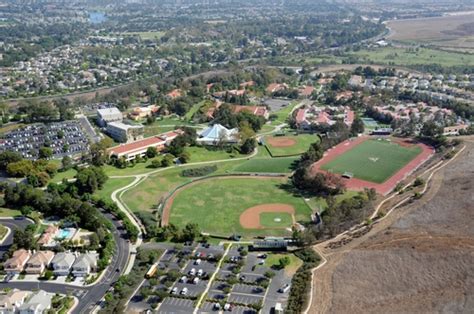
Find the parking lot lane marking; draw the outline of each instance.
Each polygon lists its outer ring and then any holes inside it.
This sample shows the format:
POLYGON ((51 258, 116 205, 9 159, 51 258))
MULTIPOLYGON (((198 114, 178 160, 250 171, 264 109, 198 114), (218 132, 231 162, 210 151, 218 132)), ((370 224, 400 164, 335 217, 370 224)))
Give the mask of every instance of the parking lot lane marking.
POLYGON ((197 314, 199 308, 204 298, 207 294, 214 280, 222 265, 225 258, 229 252, 232 246, 233 245, 229 244, 223 255, 220 260, 207 285, 205 290, 201 295, 196 304, 196 306, 194 309, 193 314, 197 314))

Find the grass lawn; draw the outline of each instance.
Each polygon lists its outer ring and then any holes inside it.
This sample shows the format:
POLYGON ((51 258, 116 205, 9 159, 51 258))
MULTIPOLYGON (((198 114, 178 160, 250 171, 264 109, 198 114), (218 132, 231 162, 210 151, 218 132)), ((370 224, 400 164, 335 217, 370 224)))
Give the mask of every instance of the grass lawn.
MULTIPOLYGON (((293 166, 295 162, 300 158, 298 157, 282 157, 278 158, 256 158, 246 161, 234 169, 235 172, 248 173, 291 173, 293 170, 293 166)), ((264 148, 260 150, 266 151, 264 148)))
POLYGON ((190 121, 195 113, 205 104, 206 100, 204 100, 202 101, 197 103, 193 105, 189 111, 188 111, 184 117, 186 121, 190 121))
POLYGON ((228 159, 235 158, 243 157, 246 155, 242 155, 237 152, 234 154, 229 153, 224 150, 210 150, 204 147, 196 146, 191 147, 187 147, 185 150, 189 153, 191 157, 189 162, 192 163, 197 162, 212 161, 228 159))
POLYGON ((274 113, 277 117, 273 122, 272 120, 271 125, 274 126, 279 125, 286 122, 286 120, 292 111, 299 103, 298 101, 294 101, 287 106, 274 113))
POLYGON ((273 267, 277 267, 279 264, 279 260, 284 257, 289 257, 290 259, 290 264, 284 268, 287 275, 293 275, 297 270, 303 263, 299 258, 292 254, 275 254, 269 253, 267 258, 265 259, 265 263, 264 265, 271 268, 273 267))
POLYGON ((239 234, 245 237, 268 235, 280 236, 288 235, 288 231, 280 229, 256 230, 250 230, 240 227, 239 216, 247 209, 254 206, 270 203, 290 204, 295 207, 297 221, 309 221, 311 211, 302 198, 293 195, 279 186, 287 182, 287 178, 258 179, 246 178, 226 178, 224 179, 213 179, 199 182, 179 192, 174 200, 170 216, 170 222, 180 227, 184 227, 188 223, 197 223, 203 232, 208 232, 212 234, 223 235, 239 234))
MULTIPOLYGON (((151 167, 151 163, 153 159, 150 159, 145 162, 138 163, 134 165, 130 165, 126 168, 122 169, 114 166, 108 165, 103 166, 103 168, 105 172, 108 176, 118 176, 133 175, 145 173, 150 172, 156 170, 156 168, 151 167)), ((159 156, 154 159, 159 158, 160 160, 163 156, 159 156)))
POLYGON ((1 223, 0 225, 0 241, 3 241, 5 236, 7 233, 8 229, 4 226, 1 223))
MULTIPOLYGON (((320 213, 324 212, 327 208, 328 207, 326 199, 322 197, 313 197, 307 201, 307 203, 314 211, 318 211, 320 213)), ((337 203, 339 203, 346 199, 351 198, 359 193, 358 191, 354 191, 348 190, 343 194, 337 195, 335 198, 337 203)))
POLYGON ((299 155, 307 151, 312 143, 319 141, 319 137, 315 134, 301 134, 299 135, 275 136, 269 136, 265 137, 265 144, 271 155, 275 157, 294 156, 299 155), (268 140, 272 138, 279 139, 288 139, 296 141, 295 145, 284 147, 277 147, 270 144, 268 140))
POLYGON ((340 174, 346 172, 350 172, 356 178, 376 183, 383 183, 423 151, 418 146, 410 147, 403 147, 397 144, 382 140, 367 140, 322 166, 321 169, 340 174))
POLYGON ((403 65, 432 64, 437 64, 443 66, 474 66, 474 55, 451 52, 425 48, 420 48, 416 51, 412 49, 410 50, 404 48, 384 47, 385 48, 366 49, 358 51, 353 54, 356 56, 361 57, 365 60, 378 64, 389 64, 405 66, 403 65))
POLYGON ((116 190, 129 184, 133 182, 134 178, 109 178, 101 190, 96 191, 95 195, 96 195, 104 199, 111 201, 111 194, 116 190))
POLYGON ((58 183, 62 182, 63 179, 73 179, 77 172, 76 170, 71 168, 71 169, 68 170, 63 172, 58 172, 51 180, 52 183, 58 183))
POLYGON ((261 213, 260 216, 260 225, 267 228, 288 228, 292 226, 292 218, 290 214, 286 213, 261 213))
POLYGON ((166 132, 174 130, 177 126, 185 126, 192 125, 194 124, 187 122, 189 121, 182 120, 176 117, 166 117, 160 120, 156 120, 153 124, 144 126, 144 136, 147 137, 157 135, 166 132))
POLYGON ((13 217, 21 215, 21 212, 18 210, 14 210, 6 208, 0 208, 0 217, 13 217))
MULTIPOLYGON (((122 199, 132 211, 137 212, 142 211, 151 212, 163 197, 167 196, 169 192, 178 186, 187 182, 191 181, 191 178, 182 177, 181 174, 182 170, 189 168, 195 168, 199 166, 179 166, 181 167, 172 168, 151 175, 145 180, 135 187, 129 190, 124 193, 122 199)), ((218 170, 212 174, 221 174, 226 173, 243 161, 231 161, 217 164, 218 170)))
POLYGON ((0 134, 3 134, 20 128, 25 125, 22 123, 10 123, 12 124, 5 125, 1 127, 0 128, 0 134))

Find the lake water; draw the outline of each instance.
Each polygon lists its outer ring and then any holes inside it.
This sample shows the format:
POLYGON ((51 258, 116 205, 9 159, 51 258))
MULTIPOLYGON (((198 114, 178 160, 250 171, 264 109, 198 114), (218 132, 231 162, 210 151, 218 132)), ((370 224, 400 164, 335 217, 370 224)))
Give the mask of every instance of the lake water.
POLYGON ((99 24, 106 21, 107 19, 107 18, 104 13, 100 12, 90 12, 89 15, 89 21, 93 24, 99 24))

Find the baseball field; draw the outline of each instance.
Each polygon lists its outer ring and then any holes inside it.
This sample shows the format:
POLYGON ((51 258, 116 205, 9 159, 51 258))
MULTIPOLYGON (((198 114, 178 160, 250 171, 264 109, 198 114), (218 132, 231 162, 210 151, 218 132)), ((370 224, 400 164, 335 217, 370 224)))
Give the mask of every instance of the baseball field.
POLYGON ((198 224, 202 231, 216 235, 228 236, 233 234, 237 234, 247 237, 266 235, 281 236, 291 234, 291 226, 296 222, 310 221, 311 210, 301 197, 294 195, 282 187, 289 180, 285 177, 278 178, 262 177, 255 178, 241 177, 224 177, 208 179, 191 184, 180 190, 168 201, 168 222, 181 227, 191 222, 198 224))
POLYGON ((302 134, 298 135, 270 136, 265 137, 265 145, 272 157, 284 157, 300 155, 307 151, 311 144, 320 140, 318 136, 314 134, 302 134))

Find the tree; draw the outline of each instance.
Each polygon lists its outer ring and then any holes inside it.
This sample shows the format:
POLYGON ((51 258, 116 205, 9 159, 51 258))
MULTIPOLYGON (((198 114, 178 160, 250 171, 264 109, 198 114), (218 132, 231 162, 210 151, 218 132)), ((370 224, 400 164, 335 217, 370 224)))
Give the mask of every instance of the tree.
POLYGON ((357 136, 357 134, 362 134, 364 131, 364 124, 362 120, 358 117, 356 117, 353 122, 351 126, 351 132, 352 136, 357 136))
POLYGON ((257 145, 256 140, 253 138, 247 138, 243 143, 240 148, 240 152, 243 154, 248 154, 252 153, 255 149, 257 145))
POLYGON ((151 165, 153 168, 157 168, 161 167, 162 163, 163 162, 158 159, 154 159, 151 161, 151 165))
POLYGON ((12 177, 24 177, 34 172, 35 168, 33 164, 30 160, 21 160, 21 161, 9 163, 6 170, 8 175, 12 177))
POLYGON ((22 160, 23 159, 20 153, 11 151, 5 151, 1 153, 0 154, 0 169, 5 170, 9 163, 18 162, 22 160))
POLYGON ((64 156, 61 161, 62 166, 62 170, 65 171, 70 170, 68 169, 72 168, 72 159, 68 156, 64 156))
POLYGON ((423 126, 420 132, 420 135, 424 137, 431 138, 435 138, 441 135, 443 132, 442 128, 438 126, 432 121, 427 121, 423 126))
POLYGON ((172 165, 174 161, 173 155, 169 154, 166 154, 161 161, 161 167, 168 167, 172 165))
POLYGON ((157 156, 158 155, 158 151, 157 151, 156 147, 148 147, 146 152, 146 156, 149 158, 153 158, 157 156))
POLYGON ((33 225, 29 225, 25 230, 18 229, 18 228, 14 230, 13 240, 13 244, 15 245, 17 249, 23 248, 24 249, 30 250, 35 248, 35 243, 34 232, 37 226, 33 225))
POLYGON ((178 156, 180 162, 184 164, 189 162, 191 157, 189 153, 190 152, 184 151, 178 156))
POLYGON ((47 147, 41 147, 39 150, 39 158, 42 159, 48 159, 52 157, 53 155, 53 150, 51 148, 47 147))
POLYGON ((185 241, 192 241, 200 235, 200 230, 198 225, 194 223, 187 223, 183 229, 182 234, 182 240, 185 241))
POLYGON ((107 149, 113 145, 113 140, 109 138, 106 137, 99 142, 92 145, 91 146, 90 151, 91 163, 96 166, 100 166, 104 165, 107 161, 108 156, 107 153, 107 149))
POLYGON ((75 185, 78 189, 80 194, 87 193, 93 194, 97 189, 101 189, 103 185, 107 180, 108 178, 102 168, 96 167, 90 167, 79 170, 75 177, 76 178, 75 185))

